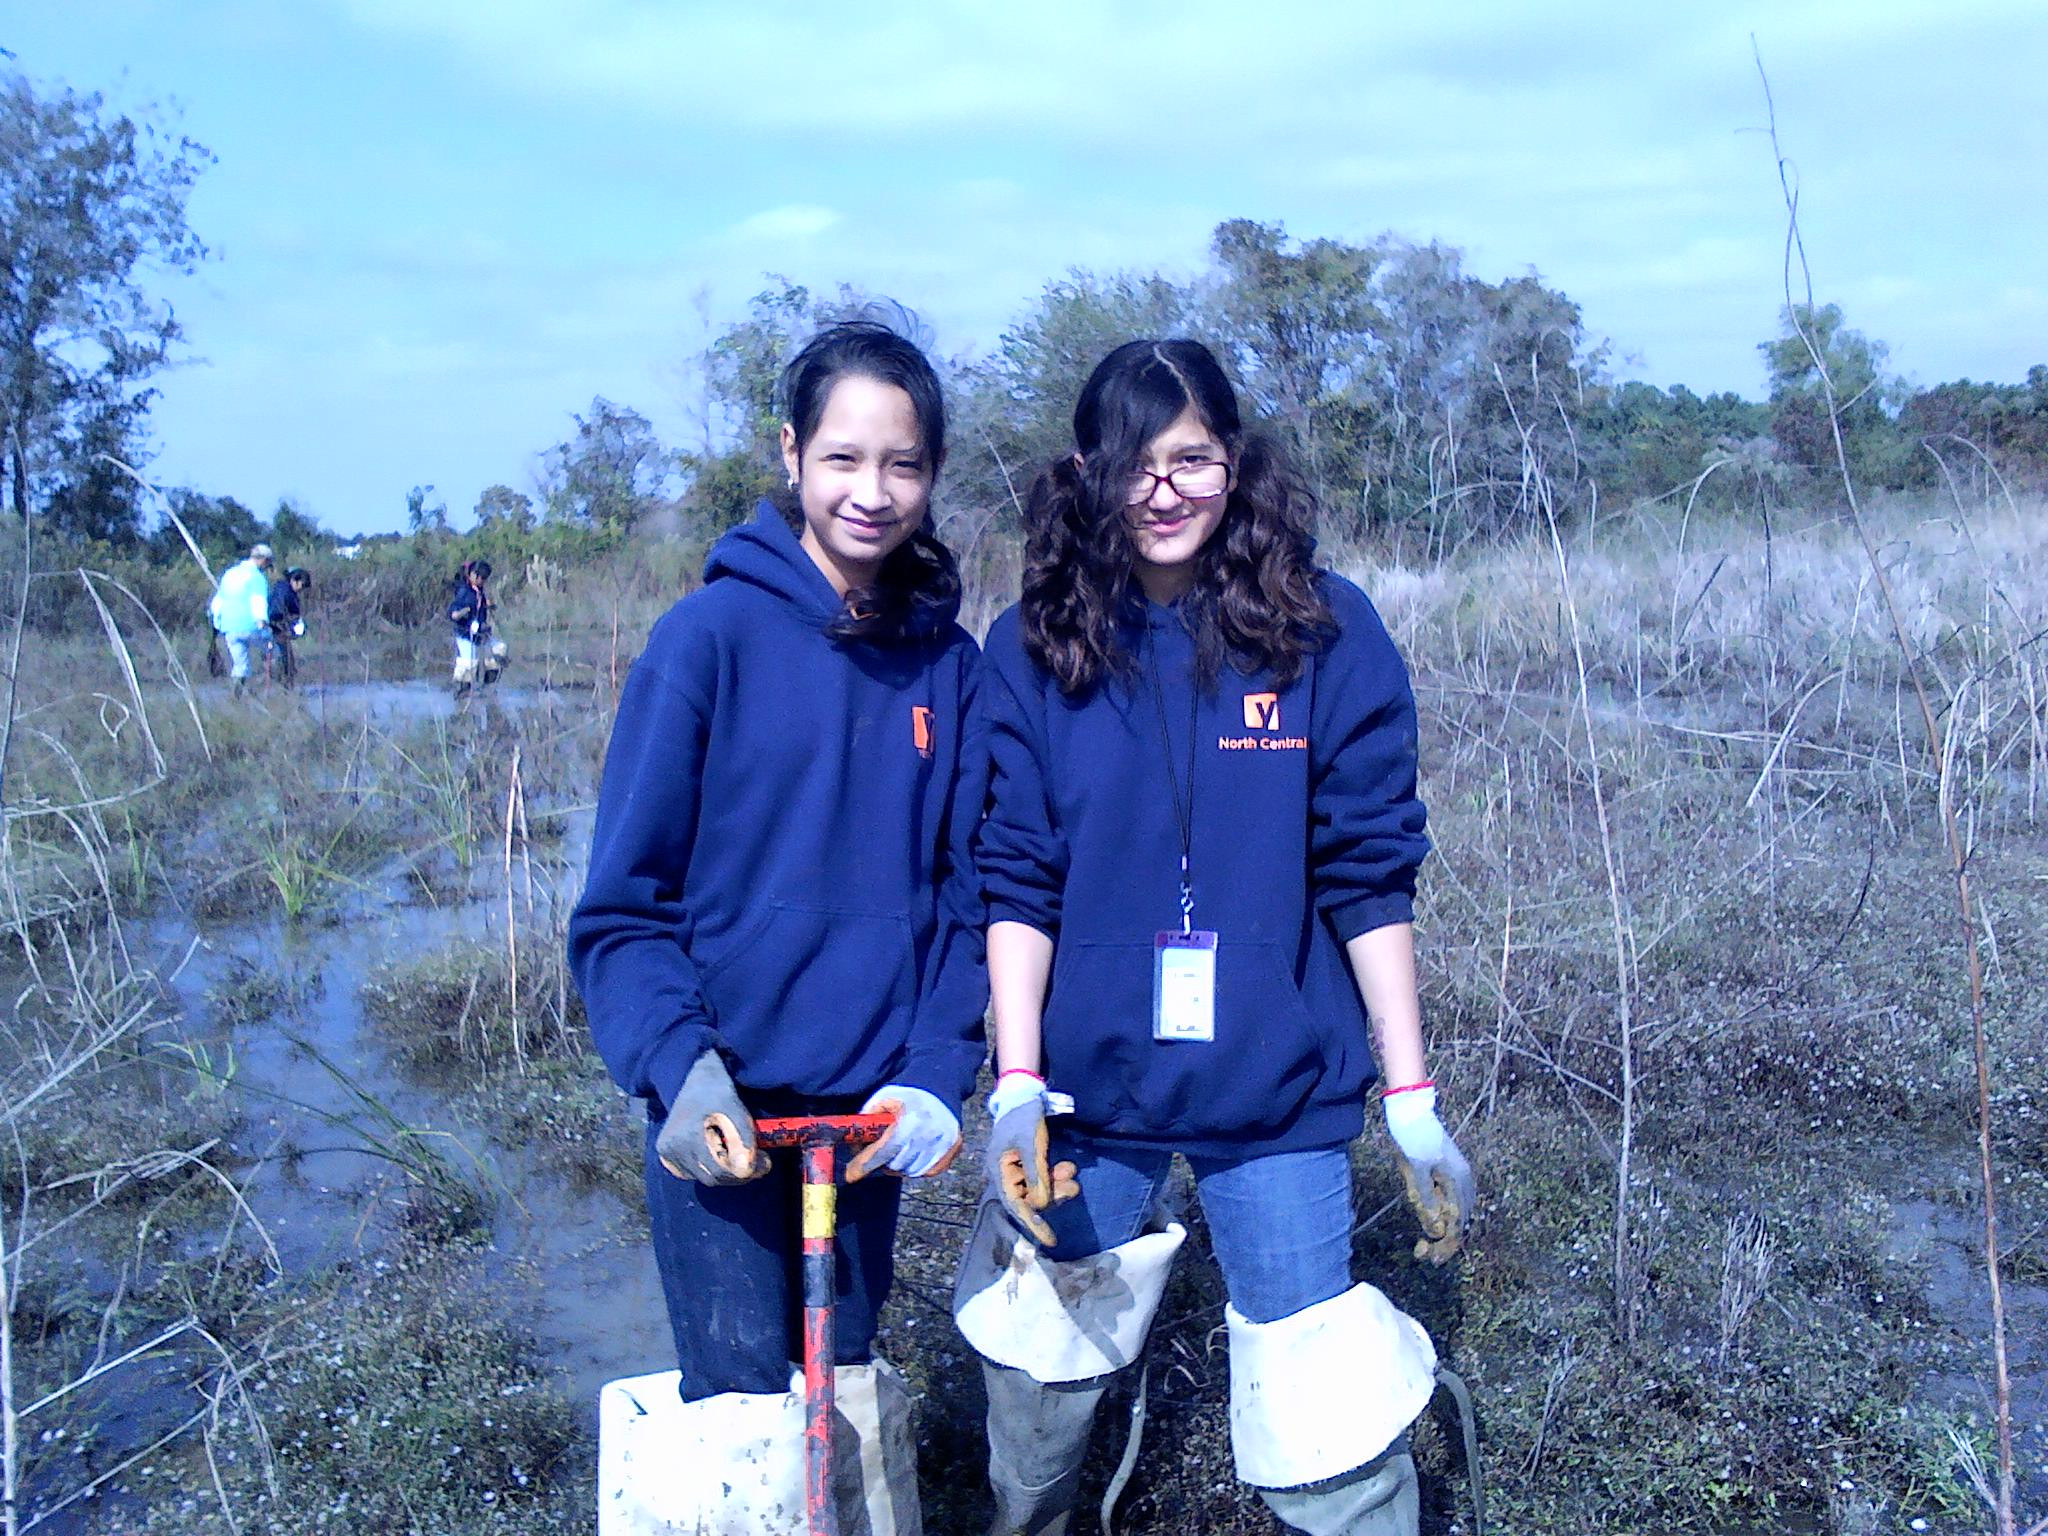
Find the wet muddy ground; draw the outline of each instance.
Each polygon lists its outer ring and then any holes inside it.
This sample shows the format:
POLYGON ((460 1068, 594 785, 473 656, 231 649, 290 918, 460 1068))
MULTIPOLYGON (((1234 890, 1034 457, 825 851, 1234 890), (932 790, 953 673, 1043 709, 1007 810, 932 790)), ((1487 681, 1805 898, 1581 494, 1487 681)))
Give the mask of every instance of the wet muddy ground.
MULTIPOLYGON (((234 1118, 226 1139, 248 1203, 291 1276, 346 1269, 373 1293, 387 1256, 411 1239, 416 1174, 393 1162, 394 1141, 437 1159, 481 1202, 482 1260, 462 1268, 465 1306, 487 1311, 532 1339, 540 1389, 569 1401, 584 1439, 574 1454, 593 1460, 597 1386, 670 1364, 666 1322, 630 1176, 594 1180, 550 1148, 492 1119, 468 1069, 415 1069, 365 1008, 365 990, 391 969, 458 945, 503 946, 507 908, 486 857, 470 875, 420 878, 420 859, 404 855, 365 873, 359 887, 298 924, 264 912, 160 911, 146 926, 146 941, 182 1015, 181 1038, 230 1070, 234 1118)), ((1916 1354, 1912 1387, 1896 1405, 1909 1416, 1987 1415, 1984 1339, 1988 1326, 1970 1147, 1949 1139, 1932 1155, 1903 1131, 1880 1126, 1831 1141, 1825 1155, 1884 1196, 1883 1286, 1867 1298, 1872 1311, 1903 1306, 1946 1344, 1916 1354)), ((1222 1300, 1196 1211, 1194 1233, 1153 1340, 1143 1448, 1119 1510, 1118 1532, 1271 1532, 1279 1528, 1232 1474, 1225 1429, 1228 1369, 1217 1332, 1222 1300)), ((902 1227, 900 1285, 884 1320, 883 1346, 921 1395, 920 1445, 930 1530, 970 1531, 983 1519, 979 1374, 952 1327, 947 1305, 952 1269, 979 1191, 970 1160, 910 1194, 902 1227)), ((1488 1479, 1508 1482, 1532 1469, 1529 1446, 1490 1437, 1484 1361, 1466 1346, 1458 1278, 1414 1263, 1376 1143, 1362 1146, 1357 1267, 1430 1324, 1447 1356, 1474 1375, 1488 1479)), ((320 682, 256 707, 302 710, 329 727, 364 721, 391 730, 441 722, 517 735, 521 717, 560 705, 559 692, 522 682, 459 703, 435 682, 320 682)), ((2025 1508, 2048 1509, 2048 1294, 2039 1228, 2007 1232, 2008 1247, 2033 1252, 2006 1286, 2025 1508)), ((1430 1532, 1472 1530, 1454 1429, 1442 1399, 1419 1436, 1430 1532)), ((1967 1516, 1912 1526, 1877 1510, 1858 1528, 1854 1488, 1815 1489, 1809 1506, 1769 1523, 1716 1524, 1727 1536, 1815 1530, 1977 1530, 1967 1516)), ((1127 1386, 1105 1404, 1077 1533, 1095 1530, 1094 1503, 1111 1477, 1131 1424, 1127 1386)), ((109 1442, 143 1442, 177 1395, 130 1381, 102 1425, 109 1442)), ((152 1495, 126 1483, 41 1527, 70 1532, 120 1528, 152 1495)), ((587 836, 587 810, 569 809, 559 848, 542 874, 542 905, 574 896, 578 837, 587 836)), ((614 1095, 608 1158, 631 1157, 639 1111, 614 1095)))
MULTIPOLYGON (((234 1151, 253 1166, 244 1193, 289 1266, 303 1271, 374 1252, 404 1217, 405 1176, 378 1150, 399 1123, 484 1195, 496 1263, 486 1268, 496 1291, 476 1298, 530 1328, 572 1398, 592 1402, 602 1382, 650 1368, 670 1347, 655 1269, 637 1230, 640 1217, 609 1191, 573 1181, 534 1151, 465 1116, 449 1099, 460 1084, 427 1081, 403 1071, 366 1016, 361 989, 395 954, 424 952, 461 939, 489 941, 503 913, 478 900, 432 907, 415 900, 403 881, 393 881, 389 900, 356 904, 330 922, 298 930, 273 921, 215 927, 176 975, 174 985, 191 1018, 208 1017, 209 996, 256 972, 282 984, 284 1007, 267 1018, 219 1031, 210 1044, 234 1052, 237 1091, 251 1110, 234 1137, 234 1151)), ((630 1127, 634 1111, 621 1099, 618 1119, 630 1127)))

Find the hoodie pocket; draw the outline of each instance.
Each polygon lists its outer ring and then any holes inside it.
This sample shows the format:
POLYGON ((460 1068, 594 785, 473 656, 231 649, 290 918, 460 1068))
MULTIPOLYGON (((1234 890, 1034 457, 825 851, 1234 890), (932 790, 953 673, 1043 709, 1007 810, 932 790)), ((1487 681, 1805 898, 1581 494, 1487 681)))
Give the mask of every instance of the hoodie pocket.
POLYGON ((857 1057, 871 1051, 879 1035, 906 1036, 916 998, 916 970, 911 926, 907 915, 781 901, 769 903, 765 914, 742 926, 699 973, 721 1035, 748 1068, 749 1079, 818 1092, 844 1091, 838 1074, 857 1057))
POLYGON ((1281 1129, 1292 1120, 1325 1070, 1323 1045, 1280 949, 1271 943, 1232 943, 1225 935, 1217 951, 1215 1039, 1211 1042, 1155 1041, 1151 1036, 1153 946, 1149 943, 1081 943, 1063 946, 1046 1015, 1047 1052, 1056 1065, 1057 1087, 1074 1095, 1081 1122, 1111 1133, 1167 1140, 1246 1139, 1281 1129))

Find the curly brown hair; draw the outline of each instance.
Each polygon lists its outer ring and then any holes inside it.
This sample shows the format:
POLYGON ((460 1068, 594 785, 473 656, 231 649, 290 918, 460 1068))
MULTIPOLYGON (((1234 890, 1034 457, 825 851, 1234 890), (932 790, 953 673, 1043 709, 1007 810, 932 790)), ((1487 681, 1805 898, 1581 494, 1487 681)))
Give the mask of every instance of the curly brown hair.
POLYGON ((1204 686, 1213 686, 1226 661, 1243 672, 1267 672, 1284 687, 1335 632, 1334 618, 1315 582, 1315 499, 1278 444, 1242 425, 1236 394, 1213 354, 1199 341, 1136 340, 1115 349, 1097 365, 1081 392, 1073 417, 1078 457, 1059 457, 1037 474, 1026 508, 1027 540, 1021 619, 1026 650, 1071 695, 1085 692, 1132 662, 1121 631, 1137 595, 1125 492, 1150 443, 1191 406, 1223 444, 1235 470, 1221 524, 1196 557, 1194 585, 1179 606, 1196 644, 1197 672, 1204 686))

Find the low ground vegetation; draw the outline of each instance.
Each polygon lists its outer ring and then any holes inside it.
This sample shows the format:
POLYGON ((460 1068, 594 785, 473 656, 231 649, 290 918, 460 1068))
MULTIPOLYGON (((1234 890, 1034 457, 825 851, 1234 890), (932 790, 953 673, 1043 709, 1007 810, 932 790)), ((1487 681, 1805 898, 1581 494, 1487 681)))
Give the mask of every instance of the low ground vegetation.
MULTIPOLYGON (((1996 1133, 2011 1296, 2040 1320, 2048 1225, 2048 1032, 2042 1029, 2048 673, 2039 505, 1886 507, 1886 557, 1956 732, 1947 769, 1924 761, 1854 539, 1826 515, 1748 522, 1643 512, 1569 541, 1499 545, 1418 567, 1394 544, 1341 550, 1412 659, 1436 849, 1420 914, 1435 1068, 1480 1174, 1483 1202, 1468 1254, 1449 1270, 1419 1264, 1382 1139, 1358 1146, 1358 1267, 1425 1322, 1478 1398, 1492 1528, 1521 1532, 1983 1530, 1972 1468, 1990 1456, 1967 990, 1934 811, 1941 794, 1963 809, 1984 917, 1996 1133)), ((307 689, 241 703, 192 687, 192 636, 123 621, 129 672, 101 632, 59 625, 25 660, 6 770, 5 985, 17 1002, 0 1042, 17 1467, 30 1511, 90 1486, 91 1529, 148 1531, 582 1529, 593 1490, 592 1429, 493 1267, 501 1164, 514 1156, 632 1216, 640 1130, 588 1051, 560 940, 618 679, 685 567, 663 554, 593 610, 572 572, 506 581, 502 628, 519 646, 503 695, 455 709, 383 678, 438 673, 442 636, 313 612, 307 689), (341 1141, 377 1169, 321 1244, 296 1243, 274 1216, 314 1193, 341 1141)), ((1220 1293, 1211 1267, 1184 1262, 1151 1345, 1146 1441, 1116 1529, 1268 1532, 1271 1518, 1230 1476, 1220 1293)), ((885 1346, 925 1396, 921 1447, 935 1531, 980 1519, 978 1377, 945 1312, 951 1265, 978 1191, 966 1167, 910 1192, 885 1346)), ((2014 1333, 2023 1484, 2038 1514, 2048 1494, 2042 1331, 2014 1333)), ((1471 1529, 1459 1436, 1434 1414, 1417 1430, 1432 1531, 1471 1529)), ((1090 1496, 1110 1479, 1129 1419, 1110 1405, 1090 1496)))

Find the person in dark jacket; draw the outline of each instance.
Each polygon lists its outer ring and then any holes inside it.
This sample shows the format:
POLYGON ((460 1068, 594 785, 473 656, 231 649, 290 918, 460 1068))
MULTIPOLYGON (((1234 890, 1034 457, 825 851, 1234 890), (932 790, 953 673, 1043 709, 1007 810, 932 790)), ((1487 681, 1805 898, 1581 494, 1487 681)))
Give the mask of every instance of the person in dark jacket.
POLYGON ((289 686, 294 682, 296 674, 295 640, 304 634, 302 595, 312 584, 310 573, 302 567, 287 568, 282 581, 271 583, 268 592, 268 606, 273 664, 279 679, 289 686))
POLYGON ((487 585, 493 569, 487 560, 465 561, 459 570, 451 590, 447 614, 453 633, 455 652, 452 683, 456 697, 461 698, 481 679, 481 663, 491 642, 491 602, 487 585))
POLYGON ((1176 1152, 1190 1163, 1228 1292, 1235 1462, 1292 1529, 1413 1536, 1418 1499, 1403 1432, 1434 1386, 1428 1335, 1352 1274, 1350 1154, 1373 1086, 1440 1254, 1473 1201, 1469 1169, 1438 1118, 1424 1059, 1410 926, 1417 868, 1429 848, 1417 780, 1416 714, 1404 663, 1364 593, 1313 563, 1313 500, 1275 445, 1243 429, 1233 391, 1209 351, 1193 341, 1138 341, 1116 349, 1093 371, 1075 410, 1076 451, 1041 472, 1030 497, 1023 602, 998 618, 987 639, 981 695, 992 762, 988 814, 976 852, 985 894, 998 1071, 988 1160, 990 1195, 956 1287, 956 1318, 985 1360, 997 1533, 1065 1531, 1095 1405, 1112 1373, 1138 1356, 1182 1229, 1151 1220, 1176 1152), (1053 1090, 1072 1099, 1072 1113, 1046 1120, 1053 1090))
POLYGON ((598 1049, 619 1086, 648 1108, 645 1173, 653 1236, 680 1367, 680 1422, 664 1429, 675 1485, 650 1514, 681 1529, 785 1528, 735 1512, 759 1497, 802 1519, 800 1400, 791 1397, 790 1361, 800 1355, 796 1157, 769 1160, 753 1142, 755 1115, 894 1111, 894 1128, 851 1162, 838 1202, 837 1405, 862 1434, 898 1448, 886 1490, 869 1487, 864 1529, 905 1529, 916 1498, 901 1384, 872 1354, 877 1314, 890 1287, 901 1178, 940 1170, 959 1146, 961 1105, 982 1062, 986 987, 970 836, 981 806, 980 754, 964 740, 979 665, 977 647, 956 621, 961 586, 952 557, 926 527, 944 448, 944 409, 933 369, 913 344, 881 325, 859 321, 824 330, 785 369, 782 443, 791 496, 717 542, 701 588, 659 620, 624 687, 604 769, 587 883, 569 926, 569 953, 598 1049), (765 1423, 783 1461, 750 1470, 739 1493, 733 1464, 765 1423), (875 1514, 877 1498, 894 1502, 894 1527, 875 1514))

